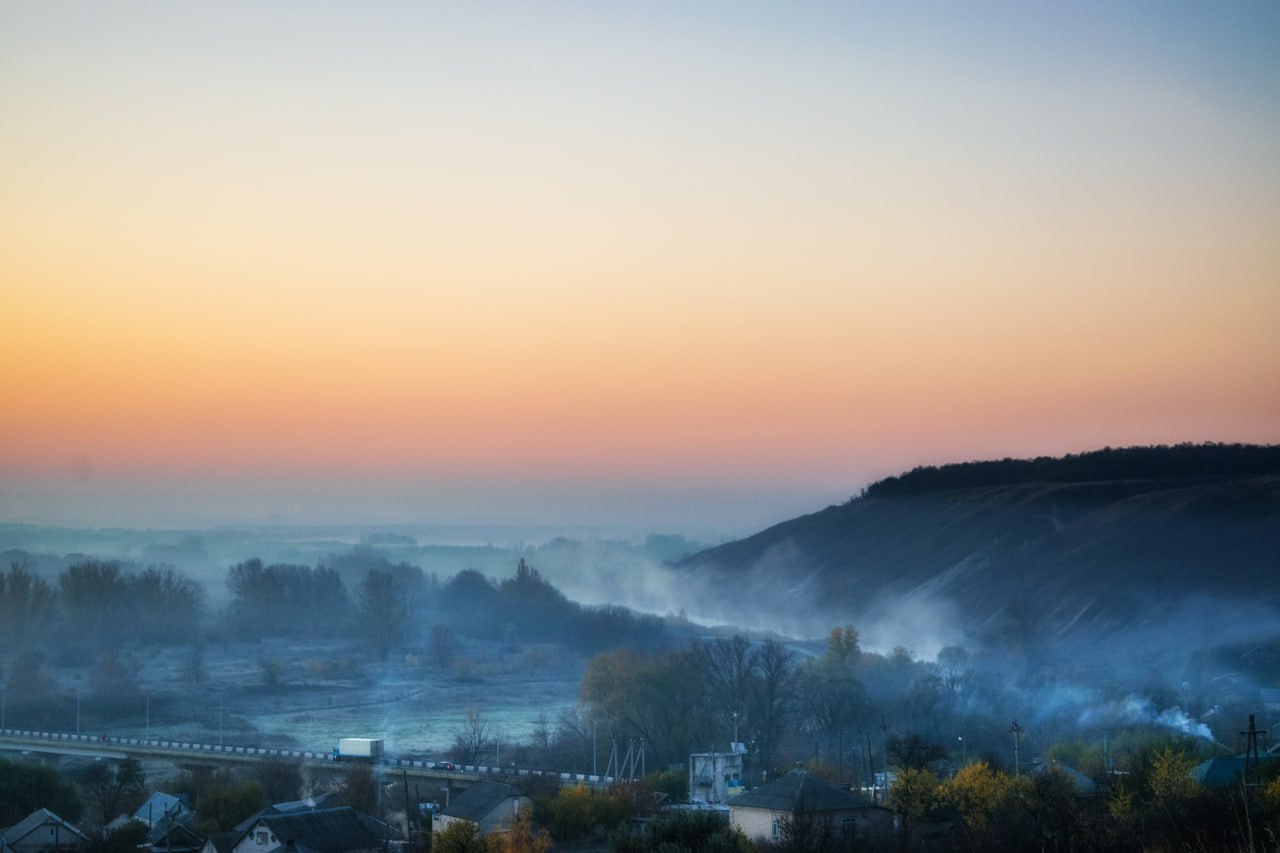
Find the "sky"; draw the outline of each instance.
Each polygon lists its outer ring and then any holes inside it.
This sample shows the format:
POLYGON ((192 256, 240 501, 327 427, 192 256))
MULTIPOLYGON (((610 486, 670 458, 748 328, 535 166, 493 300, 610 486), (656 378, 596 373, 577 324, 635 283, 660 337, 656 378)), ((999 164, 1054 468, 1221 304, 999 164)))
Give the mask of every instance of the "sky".
POLYGON ((919 465, 1183 441, 1280 442, 1280 5, 1273 3, 642 3, 0 2, 0 521, 168 528, 242 522, 556 524, 738 535, 847 499, 870 481, 919 465))

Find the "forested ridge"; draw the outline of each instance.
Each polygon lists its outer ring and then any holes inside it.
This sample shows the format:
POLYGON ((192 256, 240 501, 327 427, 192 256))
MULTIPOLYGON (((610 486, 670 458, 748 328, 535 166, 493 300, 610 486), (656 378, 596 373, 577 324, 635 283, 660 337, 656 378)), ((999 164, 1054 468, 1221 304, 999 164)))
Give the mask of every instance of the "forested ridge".
POLYGON ((865 488, 859 497, 884 498, 952 489, 1035 483, 1080 483, 1113 480, 1156 480, 1215 479, 1280 475, 1280 445, 1203 443, 1110 448, 1059 457, 1042 456, 1031 459, 1005 459, 954 463, 937 466, 919 466, 906 473, 876 481, 865 488))
POLYGON ((1055 649, 1083 642, 1105 655, 1109 642, 1136 629, 1146 633, 1139 647, 1165 651, 1170 635, 1203 642, 1272 632, 1280 595, 1280 446, 1183 445, 1098 451, 1060 459, 1010 460, 923 468, 871 485, 860 498, 780 523, 746 538, 701 552, 677 564, 691 588, 717 590, 726 610, 751 611, 765 601, 774 624, 801 624, 820 615, 830 622, 851 618, 869 626, 868 635, 880 643, 917 643, 901 629, 892 636, 894 624, 915 624, 989 642, 1038 626, 1034 634, 1056 633, 1055 649))

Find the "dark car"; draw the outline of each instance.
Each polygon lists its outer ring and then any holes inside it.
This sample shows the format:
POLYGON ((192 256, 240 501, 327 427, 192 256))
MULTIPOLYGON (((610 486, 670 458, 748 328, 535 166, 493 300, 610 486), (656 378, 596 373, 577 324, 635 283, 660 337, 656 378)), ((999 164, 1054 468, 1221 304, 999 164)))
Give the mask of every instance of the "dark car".
POLYGON ((437 761, 435 762, 431 762, 427 765, 428 769, 433 769, 451 771, 455 771, 459 768, 454 763, 447 761, 437 761))

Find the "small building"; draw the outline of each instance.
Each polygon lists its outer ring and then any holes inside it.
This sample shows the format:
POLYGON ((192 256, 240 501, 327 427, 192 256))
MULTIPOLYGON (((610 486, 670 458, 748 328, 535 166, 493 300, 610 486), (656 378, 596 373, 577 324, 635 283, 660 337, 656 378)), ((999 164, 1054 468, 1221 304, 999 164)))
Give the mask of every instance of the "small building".
POLYGON ((519 794, 511 785, 489 781, 484 781, 471 786, 450 801, 434 814, 432 827, 434 832, 444 831, 454 822, 466 821, 477 825, 481 834, 486 835, 495 832, 505 832, 522 809, 531 807, 532 801, 529 797, 519 794))
MULTIPOLYGON (((1218 756, 1201 763, 1192 770, 1191 776, 1197 782, 1207 788, 1220 789, 1235 787, 1244 783, 1246 770, 1249 760, 1245 754, 1234 756, 1218 756)), ((1280 757, 1270 751, 1258 753, 1259 764, 1267 768, 1280 757)))
POLYGON ((1074 790, 1075 796, 1084 798, 1098 796, 1097 784, 1090 777, 1076 769, 1056 761, 1046 763, 1040 762, 1034 763, 1028 772, 1033 777, 1055 772, 1060 774, 1070 782, 1074 790))
POLYGON ((220 832, 209 835, 201 849, 200 853, 232 853, 236 843, 242 838, 243 832, 220 832))
POLYGON ((176 819, 180 820, 191 814, 185 796, 178 796, 156 791, 132 814, 133 819, 143 822, 150 828, 154 828, 157 824, 176 819))
POLYGON ((0 845, 16 853, 44 853, 48 851, 78 850, 87 847, 89 840, 81 831, 49 810, 41 808, 37 810, 20 822, 6 829, 0 830, 0 845))
POLYGON ((732 798, 744 793, 743 780, 743 752, 737 751, 730 753, 707 753, 690 755, 689 772, 689 798, 692 803, 725 804, 732 798))
POLYGON ((384 850, 388 842, 402 840, 402 834, 396 829, 348 806, 335 808, 312 810, 292 813, 260 816, 241 835, 239 839, 232 847, 232 853, 269 853, 287 846, 298 849, 305 848, 316 853, 371 853, 384 850))
POLYGON ((233 828, 237 831, 242 832, 247 829, 260 817, 287 814, 295 814, 312 811, 335 808, 340 804, 338 794, 331 792, 324 792, 319 795, 300 800, 276 803, 269 805, 262 810, 241 822, 233 828))
POLYGON ((893 829, 892 812, 864 797, 838 787, 807 771, 795 771, 741 795, 729 801, 730 824, 754 840, 773 842, 782 839, 785 822, 802 818, 830 821, 834 830, 845 838, 867 841, 882 841, 891 838, 893 829))
POLYGON ((189 813, 184 816, 172 815, 158 822, 149 831, 147 837, 147 846, 153 850, 164 851, 164 853, 200 853, 206 840, 194 830, 194 816, 189 813))

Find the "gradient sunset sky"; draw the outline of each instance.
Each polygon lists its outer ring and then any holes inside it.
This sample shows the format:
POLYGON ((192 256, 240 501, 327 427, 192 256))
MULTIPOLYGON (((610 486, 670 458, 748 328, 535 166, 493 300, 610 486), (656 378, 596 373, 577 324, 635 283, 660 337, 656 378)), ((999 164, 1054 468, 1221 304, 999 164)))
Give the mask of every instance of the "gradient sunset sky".
POLYGON ((624 3, 2 2, 0 7, 0 521, 159 527, 247 521, 592 524, 737 535, 848 498, 869 481, 920 464, 1180 441, 1280 442, 1280 3, 624 3))

